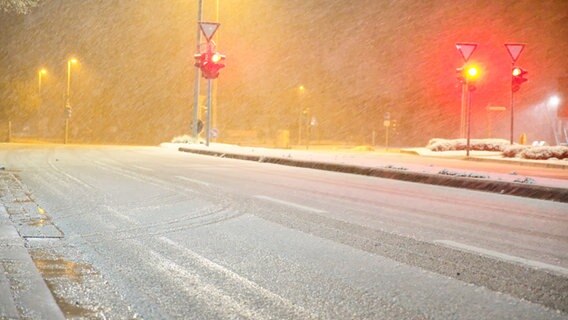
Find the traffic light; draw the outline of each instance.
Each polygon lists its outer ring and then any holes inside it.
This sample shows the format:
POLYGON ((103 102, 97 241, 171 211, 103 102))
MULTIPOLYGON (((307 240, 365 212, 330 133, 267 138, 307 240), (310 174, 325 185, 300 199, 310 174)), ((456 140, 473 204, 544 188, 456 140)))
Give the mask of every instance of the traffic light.
POLYGON ((528 72, 520 67, 513 67, 512 72, 512 90, 513 92, 517 92, 520 88, 521 84, 529 80, 525 78, 526 73, 528 72))
POLYGON ((473 91, 476 90, 475 82, 479 76, 479 69, 475 66, 468 66, 465 70, 465 75, 464 75, 467 80, 468 88, 469 91, 473 91))
POLYGON ((480 73, 479 68, 473 65, 469 65, 471 66, 468 66, 456 68, 456 76, 458 81, 462 84, 467 84, 468 86, 468 90, 472 91, 476 89, 475 84, 475 82, 479 76, 480 73))
POLYGON ((200 54, 195 54, 194 57, 196 59, 195 66, 201 69, 202 75, 205 79, 216 79, 219 75, 220 69, 224 68, 225 64, 223 62, 225 56, 217 52, 208 51, 200 54))
POLYGON ((465 82, 464 72, 464 68, 462 67, 458 67, 460 68, 456 68, 456 77, 458 81, 460 84, 464 84, 465 82))

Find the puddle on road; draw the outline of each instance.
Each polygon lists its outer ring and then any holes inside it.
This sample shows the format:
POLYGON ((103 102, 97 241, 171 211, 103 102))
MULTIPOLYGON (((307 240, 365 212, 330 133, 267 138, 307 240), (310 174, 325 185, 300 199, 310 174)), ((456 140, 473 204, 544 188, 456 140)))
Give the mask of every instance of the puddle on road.
POLYGON ((26 220, 26 225, 36 227, 42 227, 48 223, 49 223, 49 219, 46 219, 42 218, 40 219, 35 219, 27 221, 26 220))
POLYGON ((84 276, 94 272, 93 268, 86 264, 82 264, 45 254, 40 251, 35 250, 31 252, 32 258, 36 266, 54 297, 58 305, 64 314, 66 318, 92 318, 96 317, 96 311, 90 309, 82 305, 77 301, 70 301, 61 295, 70 290, 82 290, 81 284, 83 283, 84 276))

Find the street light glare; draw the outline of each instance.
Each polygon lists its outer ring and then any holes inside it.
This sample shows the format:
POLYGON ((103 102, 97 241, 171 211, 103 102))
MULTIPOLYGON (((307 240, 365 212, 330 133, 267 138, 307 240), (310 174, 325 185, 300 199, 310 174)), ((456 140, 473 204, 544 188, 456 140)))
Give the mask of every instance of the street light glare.
POLYGON ((47 71, 45 68, 41 68, 43 69, 40 69, 39 73, 43 75, 44 75, 48 72, 47 71))
POLYGON ((469 68, 468 68, 467 72, 470 77, 474 77, 477 76, 478 72, 477 68, 475 67, 471 67, 469 68))
POLYGON ((561 101, 559 96, 553 96, 551 97, 550 97, 548 102, 551 107, 557 107, 559 106, 561 101))
POLYGON ((78 62, 78 60, 74 58, 71 58, 69 61, 74 64, 78 62))

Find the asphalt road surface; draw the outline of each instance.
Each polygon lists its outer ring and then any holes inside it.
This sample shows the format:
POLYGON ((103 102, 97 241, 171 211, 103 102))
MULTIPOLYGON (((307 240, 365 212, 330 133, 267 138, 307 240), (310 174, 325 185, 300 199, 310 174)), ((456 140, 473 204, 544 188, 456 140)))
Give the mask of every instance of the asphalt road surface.
POLYGON ((0 150, 0 161, 14 176, 42 217, 39 222, 20 225, 20 232, 28 233, 28 246, 36 265, 67 318, 222 319, 568 319, 568 204, 347 174, 204 156, 151 147, 66 146, 56 145, 4 145, 0 150))

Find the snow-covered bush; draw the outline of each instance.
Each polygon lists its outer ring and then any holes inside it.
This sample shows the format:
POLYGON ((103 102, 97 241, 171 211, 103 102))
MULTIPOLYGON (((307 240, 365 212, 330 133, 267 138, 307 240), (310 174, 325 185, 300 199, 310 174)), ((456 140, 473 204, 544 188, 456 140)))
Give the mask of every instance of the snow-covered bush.
POLYGON ((203 142, 202 139, 196 139, 193 137, 189 135, 180 135, 182 136, 177 136, 173 138, 171 142, 174 143, 183 143, 194 144, 198 144, 203 142))
POLYGON ((526 159, 538 160, 557 159, 561 160, 564 159, 568 159, 568 147, 564 146, 539 146, 535 147, 531 146, 527 146, 522 148, 511 148, 511 150, 508 149, 503 152, 504 157, 516 157, 526 159))
MULTIPOLYGON (((426 147, 432 151, 446 151, 465 150, 467 147, 467 139, 446 139, 434 138, 429 141, 426 147)), ((510 145, 509 140, 499 139, 470 139, 470 150, 483 151, 502 151, 505 147, 510 145)))
MULTIPOLYGON (((544 146, 512 145, 511 146, 509 140, 499 139, 470 139, 470 150, 481 151, 501 151, 504 157, 511 158, 517 158, 537 160, 558 159, 558 160, 567 159, 568 161, 568 146, 544 146)), ((446 151, 465 150, 467 142, 466 139, 446 139, 434 138, 436 139, 431 139, 426 147, 427 148, 433 151, 446 151)))
POLYGON ((503 148, 503 156, 508 158, 521 157, 521 152, 526 149, 530 147, 531 146, 519 145, 509 145, 503 148))

